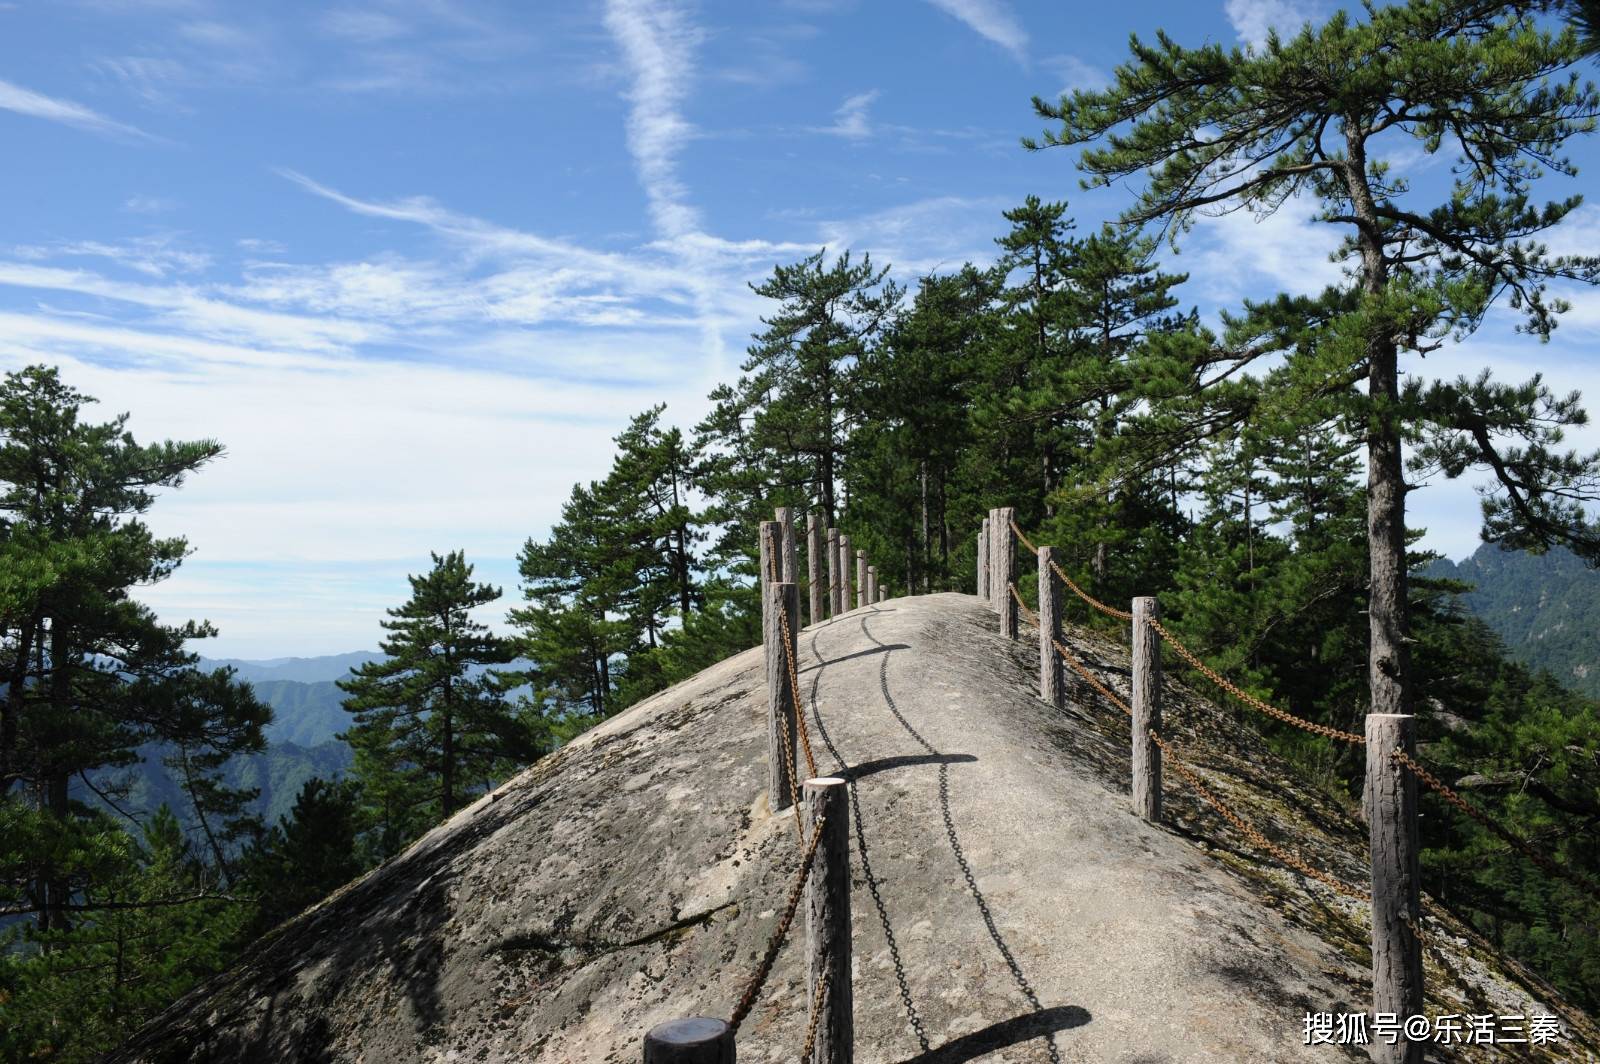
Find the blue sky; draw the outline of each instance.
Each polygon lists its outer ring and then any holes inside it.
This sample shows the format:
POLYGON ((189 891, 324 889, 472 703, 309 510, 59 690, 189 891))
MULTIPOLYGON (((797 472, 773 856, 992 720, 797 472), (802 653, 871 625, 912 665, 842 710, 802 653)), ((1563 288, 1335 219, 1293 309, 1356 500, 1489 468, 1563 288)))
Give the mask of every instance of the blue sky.
MULTIPOLYGON (((1028 99, 1101 83, 1126 53, 1127 34, 1165 28, 1183 42, 1247 42, 1331 11, 1333 4, 1268 0, 1102 6, 1010 0, 788 0, 753 4, 640 0, 516 3, 374 0, 343 4, 232 4, 199 0, 0 1, 0 195, 11 208, 0 244, 0 371, 48 361, 146 438, 219 438, 229 453, 155 507, 156 530, 187 535, 196 553, 175 578, 143 594, 170 621, 206 616, 223 629, 206 653, 248 657, 328 653, 376 645, 381 610, 400 602, 431 551, 464 547, 483 575, 515 594, 514 556, 526 537, 544 535, 573 482, 604 473, 612 437, 635 411, 665 400, 671 420, 692 425, 714 383, 731 378, 762 308, 745 284, 820 246, 869 253, 909 282, 925 271, 991 259, 1002 212, 1031 193, 1069 200, 1082 228, 1116 215, 1120 192, 1080 192, 1072 152, 1024 153, 1017 140, 1040 129, 1028 99)), ((1325 257, 1337 240, 1296 203, 1264 222, 1237 215, 1202 222, 1170 265, 1194 275, 1180 295, 1208 316, 1248 295, 1314 290, 1339 275, 1325 257)), ((1507 379, 1542 369, 1558 387, 1591 390, 1600 303, 1585 292, 1550 346, 1515 337, 1501 316, 1465 345, 1412 368, 1453 375, 1491 365, 1507 379)), ((1476 504, 1468 484, 1414 493, 1413 523, 1429 526, 1428 544, 1457 557, 1476 545, 1476 504)), ((1585 206, 1555 243, 1593 250, 1600 242, 1600 211, 1585 206)), ((1580 180, 1550 183, 1552 196, 1591 187, 1596 147, 1582 145, 1580 180)))

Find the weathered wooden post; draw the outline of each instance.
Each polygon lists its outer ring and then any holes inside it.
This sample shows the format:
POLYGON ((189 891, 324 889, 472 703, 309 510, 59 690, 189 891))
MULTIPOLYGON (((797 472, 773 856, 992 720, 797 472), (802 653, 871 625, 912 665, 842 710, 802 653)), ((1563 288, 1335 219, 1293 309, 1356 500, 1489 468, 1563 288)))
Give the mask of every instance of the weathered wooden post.
POLYGON ((836 616, 843 612, 842 605, 839 568, 840 546, 840 531, 836 528, 828 528, 826 555, 828 575, 828 607, 830 616, 836 616))
POLYGON ((867 587, 866 600, 868 604, 876 604, 879 600, 878 572, 875 565, 867 565, 867 587))
POLYGON ((992 604, 989 586, 990 532, 989 534, 990 519, 984 518, 978 534, 977 549, 977 596, 987 604, 992 604))
POLYGON ((889 590, 887 585, 880 584, 878 588, 878 602, 886 602, 889 598, 889 590))
POLYGON ((782 582, 797 583, 796 560, 796 541, 793 511, 791 507, 777 507, 775 511, 775 519, 781 526, 782 551, 780 559, 780 574, 779 578, 782 582))
POLYGON ((868 565, 865 550, 858 549, 855 554, 856 560, 856 608, 864 607, 867 603, 867 599, 869 579, 868 565))
POLYGON ((1054 706, 1061 706, 1064 701, 1062 678, 1062 664, 1053 642, 1061 634, 1063 585, 1052 567, 1056 557, 1056 548, 1049 546, 1040 546, 1037 554, 1038 582, 1038 613, 1040 636, 1040 693, 1043 700, 1054 706))
POLYGON ((823 540, 819 516, 814 513, 807 516, 807 564, 809 623, 816 624, 824 619, 824 587, 821 582, 823 566, 821 556, 823 540))
POLYGON ((841 595, 841 612, 848 612, 852 607, 852 594, 851 573, 854 555, 849 535, 841 534, 840 541, 840 573, 841 595))
POLYGON ((764 588, 767 584, 781 577, 782 529, 779 521, 763 521, 759 528, 759 561, 760 575, 757 587, 764 588))
MULTIPOLYGON (((1406 1017, 1424 1013, 1423 975, 1421 945, 1416 932, 1420 919, 1420 885, 1417 779, 1392 756, 1397 750, 1415 756, 1415 717, 1408 714, 1370 714, 1366 716, 1366 799, 1368 810, 1372 880, 1372 957, 1375 1012, 1393 1013, 1403 1022, 1406 1017)), ((1403 1037, 1393 1046, 1375 1040, 1372 1059, 1380 1064, 1421 1064, 1425 1043, 1408 1041, 1403 1037)))
POLYGON ((1018 610, 1010 589, 1016 573, 1016 538, 1012 523, 1015 512, 1014 508, 1004 507, 996 510, 991 527, 994 534, 991 562, 991 571, 995 594, 995 606, 1000 616, 1000 635, 1014 640, 1017 636, 1018 610))
POLYGON ((1132 646, 1132 802, 1134 811, 1151 823, 1161 823, 1161 753, 1150 733, 1153 728, 1159 733, 1162 724, 1161 689, 1160 636, 1148 622, 1159 618, 1158 601, 1153 597, 1136 597, 1133 601, 1132 646))
POLYGON ((769 713, 769 802, 773 811, 789 808, 796 800, 791 783, 796 759, 797 708, 789 680, 789 655, 796 652, 795 640, 798 629, 798 589, 794 583, 772 582, 764 588, 763 609, 763 627, 769 713), (785 646, 785 616, 788 621, 788 646, 785 646))
POLYGON ((806 1064, 850 1064, 853 1060, 853 993, 851 981, 851 928, 848 789, 845 780, 834 777, 811 778, 804 785, 810 829, 815 832, 818 821, 825 821, 807 884, 808 1005, 818 1008, 812 1001, 826 972, 826 981, 812 1056, 806 1064))
POLYGON ((725 1020, 706 1017, 690 1017, 665 1022, 651 1029, 645 1036, 643 1059, 645 1064, 736 1064, 734 1031, 725 1020))

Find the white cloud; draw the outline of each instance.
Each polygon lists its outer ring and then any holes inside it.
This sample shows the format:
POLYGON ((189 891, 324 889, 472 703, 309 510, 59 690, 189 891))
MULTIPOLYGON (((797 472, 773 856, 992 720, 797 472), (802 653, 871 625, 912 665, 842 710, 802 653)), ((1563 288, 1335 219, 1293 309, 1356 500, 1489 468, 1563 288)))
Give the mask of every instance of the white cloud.
POLYGON ((1066 96, 1077 90, 1091 90, 1103 88, 1110 83, 1111 77, 1104 69, 1071 54, 1063 54, 1046 59, 1043 64, 1053 71, 1063 82, 1057 95, 1066 96))
POLYGON ((380 11, 344 8, 329 12, 322 16, 320 23, 326 32, 334 36, 366 44, 392 40, 409 35, 411 28, 396 17, 380 11))
POLYGON ((134 127, 111 119, 72 101, 49 97, 0 79, 0 109, 57 122, 100 134, 150 139, 149 135, 134 127))
POLYGON ((1270 215, 1258 216, 1245 209, 1199 219, 1183 253, 1164 264, 1174 272, 1190 272, 1190 284, 1216 305, 1236 308, 1243 298, 1267 298, 1280 292, 1304 295, 1318 294, 1328 286, 1343 283, 1343 266, 1330 260, 1343 235, 1340 227, 1315 221, 1316 205, 1306 196, 1287 201, 1270 215))
POLYGON ((122 210, 136 214, 156 214, 165 213, 175 210, 178 205, 177 201, 169 198, 141 195, 129 196, 124 202, 122 210))
POLYGON ((1258 48, 1264 44, 1271 29, 1276 29, 1280 36, 1291 36, 1299 31, 1307 21, 1313 21, 1321 15, 1320 3, 1308 3, 1301 0, 1226 0, 1225 11, 1241 42, 1258 48))
POLYGON ((980 35, 1010 52, 1020 62, 1026 62, 1028 35, 1006 0, 927 0, 931 4, 963 22, 980 35))
POLYGON ((871 136, 873 131, 867 112, 879 95, 878 89, 850 96, 835 112, 835 121, 831 126, 817 128, 816 132, 854 140, 863 140, 871 136))

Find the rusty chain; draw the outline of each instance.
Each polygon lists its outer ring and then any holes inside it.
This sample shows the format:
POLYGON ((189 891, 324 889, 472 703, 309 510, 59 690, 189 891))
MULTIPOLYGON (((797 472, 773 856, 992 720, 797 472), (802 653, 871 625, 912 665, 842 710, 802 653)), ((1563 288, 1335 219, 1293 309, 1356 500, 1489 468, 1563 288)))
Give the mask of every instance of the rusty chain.
MULTIPOLYGON (((788 679, 796 715, 797 728, 811 777, 816 777, 815 763, 800 702, 792 634, 785 608, 779 608, 779 613, 782 624, 788 679)), ((788 779, 795 815, 799 842, 803 845, 804 831, 800 816, 799 805, 801 792, 793 757, 794 744, 784 715, 778 712, 777 717, 788 779)), ((769 571, 771 582, 778 583, 780 574, 778 558, 771 557, 769 571)))
POLYGON ((810 778, 815 778, 817 774, 816 764, 811 745, 798 683, 794 638, 787 614, 787 609, 779 609, 780 615, 788 681, 795 711, 799 736, 810 778))
POLYGON ((1134 618, 1131 612, 1121 610, 1103 603, 1091 596, 1080 587, 1065 572, 1060 565, 1052 561, 1050 566, 1059 578, 1083 601, 1092 608, 1106 615, 1125 621, 1130 621, 1134 618))
POLYGON ((803 1049, 800 1058, 802 1064, 809 1064, 815 1043, 816 1033, 823 1010, 825 996, 829 987, 830 971, 825 968, 818 982, 813 1000, 803 1049))
POLYGON ((741 996, 729 1020, 729 1027, 736 1032, 751 1010, 769 974, 794 918, 802 892, 808 879, 817 847, 827 818, 819 817, 814 826, 810 842, 806 845, 800 866, 790 890, 783 915, 776 930, 770 939, 762 960, 741 996))
MULTIPOLYGON (((1125 701, 1093 675, 1065 646, 1052 635, 1050 640, 1063 661, 1076 672, 1095 690, 1131 717, 1132 711, 1125 701)), ((1040 627, 1036 613, 1027 606, 1014 584, 1008 588, 1023 616, 1029 624, 1036 628, 1040 627)))
POLYGON ((1354 744, 1365 744, 1365 736, 1313 722, 1290 713, 1247 693, 1207 665, 1174 636, 1157 618, 1149 617, 1146 622, 1189 664, 1219 687, 1250 707, 1274 718, 1314 734, 1354 744))
POLYGON ((1269 853, 1279 861, 1322 883, 1337 893, 1355 900, 1370 901, 1370 895, 1346 884, 1271 842, 1257 829, 1232 810, 1206 787, 1164 739, 1152 728, 1149 732, 1150 737, 1162 751, 1164 758, 1206 802, 1256 846, 1269 853))
POLYGON ((1038 548, 1026 535, 1017 524, 1013 516, 1010 520, 1010 526, 1013 532, 1022 543, 1028 548, 1028 550, 1036 555, 1038 554, 1038 548))
MULTIPOLYGON (((1167 742, 1152 727, 1149 731, 1150 736, 1183 779, 1196 790, 1200 797, 1254 844, 1283 863, 1319 881, 1341 895, 1368 902, 1369 895, 1349 886, 1272 843, 1257 829, 1207 789, 1167 742)), ((1131 707, 1094 676, 1060 641, 1051 636, 1051 642, 1064 661, 1102 695, 1131 717, 1131 707)), ((1008 589, 1033 627, 1039 627, 1036 615, 1024 604, 1014 584, 1008 589)))
POLYGON ((1408 768, 1425 784, 1452 805, 1481 824, 1521 853, 1544 871, 1556 877, 1565 879, 1579 887, 1596 899, 1600 901, 1600 887, 1587 877, 1578 872, 1557 863, 1475 806, 1468 802, 1403 750, 1394 750, 1391 755, 1397 762, 1408 768))

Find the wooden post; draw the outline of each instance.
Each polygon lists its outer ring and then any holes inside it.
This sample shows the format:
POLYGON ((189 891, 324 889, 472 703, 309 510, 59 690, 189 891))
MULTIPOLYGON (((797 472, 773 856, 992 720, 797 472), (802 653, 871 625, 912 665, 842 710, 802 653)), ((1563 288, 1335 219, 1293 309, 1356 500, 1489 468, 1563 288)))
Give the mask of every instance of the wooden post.
POLYGON ((866 600, 868 604, 876 604, 879 600, 878 572, 875 565, 868 565, 867 570, 867 589, 866 600))
POLYGON ((1053 706, 1064 705, 1064 692, 1062 682, 1062 663, 1053 642, 1061 634, 1063 585, 1051 566, 1056 558, 1056 548, 1042 545, 1038 550, 1038 612, 1040 635, 1040 694, 1042 699, 1053 706))
POLYGON ((644 1037, 643 1064, 736 1064, 734 1032, 726 1021, 707 1017, 690 1017, 662 1023, 651 1029, 644 1037))
POLYGON ((889 591, 887 585, 880 584, 878 588, 878 600, 880 603, 889 600, 889 591))
POLYGON ((789 660, 785 649, 783 615, 788 617, 789 653, 796 652, 795 640, 798 629, 798 589, 793 583, 773 582, 766 586, 763 601, 763 627, 769 713, 769 800, 772 811, 786 809, 796 801, 790 781, 790 772, 796 764, 797 709, 789 679, 789 660))
POLYGON ((1153 597, 1138 597, 1133 600, 1132 648, 1132 802, 1134 811, 1151 823, 1161 823, 1161 753, 1150 734, 1151 728, 1159 732, 1162 724, 1160 638, 1147 620, 1159 619, 1158 601, 1153 597))
POLYGON ((759 561, 760 575, 757 586, 763 588, 775 579, 774 572, 781 580, 782 527, 778 521, 762 521, 759 528, 759 561))
POLYGON ((995 533, 991 569, 995 593, 995 606, 1000 616, 1000 635, 1014 640, 1017 636, 1018 613, 1016 601, 1009 590, 1016 574, 1016 538, 1012 525, 1015 509, 1010 507, 996 509, 992 529, 995 533))
POLYGON ((866 551, 857 549, 856 554, 856 604, 857 608, 865 606, 868 600, 868 564, 866 558, 866 551))
POLYGON ((989 529, 990 521, 986 517, 982 523, 978 534, 976 567, 977 571, 977 596, 987 604, 991 602, 989 587, 989 550, 990 540, 989 529))
POLYGON ((780 557, 780 581, 790 583, 797 583, 796 548, 795 530, 792 507, 777 507, 775 511, 775 520, 780 524, 782 533, 782 551, 780 557))
MULTIPOLYGON (((1416 932, 1420 915, 1420 886, 1417 779, 1391 756, 1398 750, 1415 757, 1415 717, 1409 714, 1373 714, 1366 715, 1366 777, 1372 880, 1372 948, 1374 1012, 1394 1013, 1401 1020, 1424 1011, 1422 950, 1416 932)), ((1375 1039, 1372 1047, 1373 1059, 1380 1064, 1421 1064, 1425 1043, 1409 1042, 1403 1036, 1393 1047, 1375 1039)))
POLYGON ((825 820, 807 886, 808 1007, 824 972, 828 975, 812 1056, 806 1064, 850 1064, 853 1059, 853 1011, 849 842, 849 801, 846 781, 835 777, 810 778, 804 785, 810 828, 814 831, 819 820, 825 820))
POLYGON ((838 593, 838 528, 828 528, 827 533, 827 613, 832 619, 845 612, 840 604, 843 600, 838 593))
POLYGON ((821 582, 824 568, 821 555, 823 543, 822 530, 818 514, 808 514, 807 527, 807 562, 809 623, 816 624, 825 619, 824 595, 825 589, 821 582))
POLYGON ((841 533, 839 559, 841 594, 841 612, 848 612, 851 608, 852 597, 851 590, 851 575, 853 555, 850 537, 841 533))

